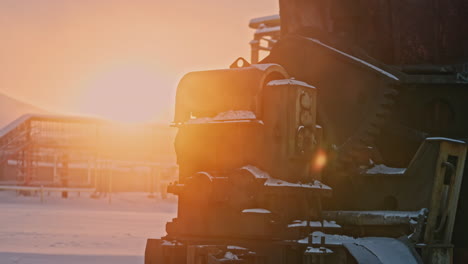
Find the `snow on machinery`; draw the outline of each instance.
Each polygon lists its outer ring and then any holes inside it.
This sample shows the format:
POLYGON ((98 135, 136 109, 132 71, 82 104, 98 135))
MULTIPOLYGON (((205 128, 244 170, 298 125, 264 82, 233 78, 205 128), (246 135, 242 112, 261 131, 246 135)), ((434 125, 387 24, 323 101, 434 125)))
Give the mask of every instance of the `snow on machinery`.
MULTIPOLYGON (((453 43, 450 52, 443 48, 456 34, 450 26, 459 22, 463 13, 468 11, 462 1, 435 1, 432 6, 422 1, 400 0, 392 3, 361 1, 351 8, 338 0, 322 4, 315 1, 281 1, 281 35, 277 34, 278 16, 253 20, 251 26, 257 28, 256 40, 252 42, 253 54, 259 50, 272 50, 260 63, 250 65, 243 59, 236 61, 230 69, 189 73, 182 80, 178 88, 174 123, 179 129, 175 144, 180 169, 179 181, 169 186, 169 191, 179 196, 178 216, 166 225, 167 237, 147 240, 145 263, 453 263, 466 263, 468 246, 466 222, 468 216, 466 203, 468 183, 461 180, 468 170, 464 170, 468 133, 466 103, 468 95, 466 44, 453 43), (436 30, 408 31, 429 21, 436 30), (422 11, 410 19, 407 11, 397 12, 402 6, 422 11), (259 45, 266 35, 269 39, 267 47, 259 45), (373 12, 364 11, 359 5, 369 6, 373 12), (374 29, 381 28, 384 35, 374 29), (430 20, 434 15, 439 21, 430 20)), ((458 29, 468 34, 468 26, 462 25, 458 29)))

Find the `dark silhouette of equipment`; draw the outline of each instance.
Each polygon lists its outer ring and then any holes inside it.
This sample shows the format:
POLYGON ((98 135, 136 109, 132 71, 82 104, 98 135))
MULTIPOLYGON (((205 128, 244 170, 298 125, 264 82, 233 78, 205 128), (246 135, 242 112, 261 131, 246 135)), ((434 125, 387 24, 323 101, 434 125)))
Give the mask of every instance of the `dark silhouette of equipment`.
POLYGON ((280 17, 272 16, 253 20, 249 25, 257 30, 252 45, 252 66, 242 59, 233 62, 231 69, 188 73, 181 81, 178 88, 174 123, 179 129, 175 144, 180 169, 179 180, 169 186, 168 191, 179 196, 178 216, 166 226, 167 236, 148 240, 145 260, 146 264, 201 263, 266 263, 270 264, 303 263, 420 263, 435 264, 468 262, 467 218, 468 180, 462 181, 467 172, 464 167, 467 149, 465 141, 468 137, 468 51, 467 46, 468 24, 464 22, 468 9, 466 0, 430 1, 415 0, 379 1, 318 1, 280 0, 280 17), (271 53, 261 60, 258 53, 263 50, 271 53))

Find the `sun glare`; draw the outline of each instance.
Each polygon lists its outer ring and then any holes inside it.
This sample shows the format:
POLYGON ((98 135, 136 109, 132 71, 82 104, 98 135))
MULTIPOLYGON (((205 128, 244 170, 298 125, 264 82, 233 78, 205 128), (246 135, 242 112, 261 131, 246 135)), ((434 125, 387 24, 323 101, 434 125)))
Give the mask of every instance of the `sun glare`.
POLYGON ((105 71, 97 74, 89 80, 85 87, 80 104, 80 108, 87 113, 99 116, 116 121, 128 123, 139 123, 152 121, 164 110, 161 105, 167 105, 167 87, 164 87, 155 71, 137 66, 126 66, 105 71))

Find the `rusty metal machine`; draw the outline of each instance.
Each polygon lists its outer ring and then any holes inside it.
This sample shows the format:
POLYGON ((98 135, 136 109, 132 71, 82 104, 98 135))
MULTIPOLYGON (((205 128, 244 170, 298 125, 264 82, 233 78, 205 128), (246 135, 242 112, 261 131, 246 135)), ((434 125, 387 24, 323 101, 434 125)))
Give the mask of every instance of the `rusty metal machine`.
POLYGON ((179 130, 175 143, 179 167, 179 181, 168 186, 168 191, 178 196, 178 216, 166 225, 167 236, 147 241, 145 264, 204 264, 227 263, 270 264, 424 263, 429 264, 468 263, 468 181, 463 179, 468 173, 465 167, 468 133, 468 41, 468 24, 464 21, 468 8, 467 0, 449 0, 345 1, 318 1, 280 0, 280 15, 253 20, 250 25, 258 30, 252 44, 252 64, 240 58, 228 69, 188 73, 180 82, 177 93, 174 124, 179 130), (259 49, 271 52, 262 61, 258 56, 259 49), (267 47, 260 45, 266 37, 267 47))

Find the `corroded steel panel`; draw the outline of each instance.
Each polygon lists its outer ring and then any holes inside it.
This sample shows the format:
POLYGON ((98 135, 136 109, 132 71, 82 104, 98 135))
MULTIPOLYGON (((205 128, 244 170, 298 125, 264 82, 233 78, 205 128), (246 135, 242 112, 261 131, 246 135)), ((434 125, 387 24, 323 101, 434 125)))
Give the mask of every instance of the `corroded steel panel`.
POLYGON ((375 58, 387 64, 439 64, 456 63, 468 59, 468 23, 466 23, 466 14, 468 14, 468 0, 396 0, 392 1, 380 0, 361 0, 357 1, 341 0, 318 1, 288 0, 280 0, 280 10, 283 34, 298 34, 315 38, 349 52, 362 53, 375 58))

